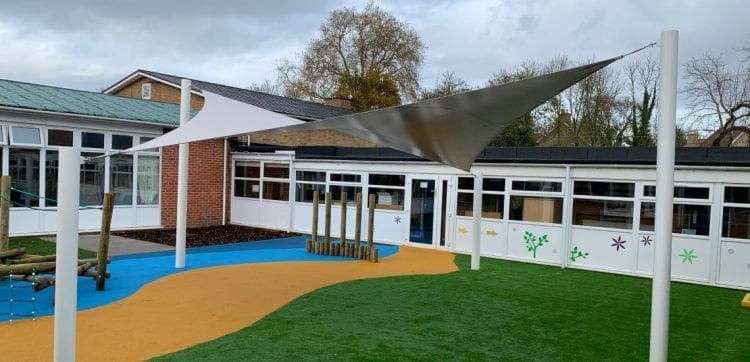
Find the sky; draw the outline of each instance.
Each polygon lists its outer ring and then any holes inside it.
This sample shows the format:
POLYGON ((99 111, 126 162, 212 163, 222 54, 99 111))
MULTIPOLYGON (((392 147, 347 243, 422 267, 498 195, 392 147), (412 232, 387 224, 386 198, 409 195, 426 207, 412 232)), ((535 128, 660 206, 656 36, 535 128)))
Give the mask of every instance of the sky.
MULTIPOLYGON (((347 7, 364 8, 366 0, 286 0, 264 1, 230 0, 140 0, 118 1, 94 0, 37 0, 15 1, 4 0, 0 8, 0 78, 100 92, 139 68, 240 87, 276 79, 275 68, 281 58, 296 59, 308 42, 319 34, 319 28, 332 10, 347 7)), ((545 61, 562 54, 579 61, 608 58, 629 52, 657 40, 662 30, 680 30, 680 64, 708 52, 725 56, 730 64, 737 64, 742 57, 736 50, 750 41, 750 28, 747 24, 748 0, 525 0, 503 1, 471 0, 374 1, 379 6, 412 26, 418 33, 427 47, 421 73, 422 87, 434 87, 443 72, 450 70, 473 86, 481 86, 500 69, 512 69, 526 59, 545 61)), ((659 48, 650 48, 624 60, 659 56, 659 48)))

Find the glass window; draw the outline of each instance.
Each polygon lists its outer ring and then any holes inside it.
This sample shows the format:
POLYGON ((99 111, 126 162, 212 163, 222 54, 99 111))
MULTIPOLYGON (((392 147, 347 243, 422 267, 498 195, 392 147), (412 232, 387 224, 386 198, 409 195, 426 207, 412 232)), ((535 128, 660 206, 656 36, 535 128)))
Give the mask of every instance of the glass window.
POLYGON ((369 174, 369 185, 391 186, 404 187, 405 185, 405 175, 377 174, 369 174))
POLYGON ((344 174, 332 173, 331 175, 330 173, 331 181, 342 182, 349 182, 360 183, 361 181, 361 175, 351 174, 344 174))
MULTIPOLYGON (((504 195, 500 194, 482 194, 482 218, 503 219, 504 201, 504 195)), ((457 195, 457 216, 473 217, 473 193, 459 192, 457 195)))
MULTIPOLYGON (((326 187, 324 183, 296 183, 296 201, 301 202, 312 203, 313 199, 314 191, 319 191, 319 202, 323 202, 325 195, 325 191, 326 187)), ((323 173, 323 177, 325 178, 325 173, 323 173)))
POLYGON ((39 187, 40 171, 40 150, 36 149, 27 149, 11 148, 9 155, 9 173, 11 177, 11 187, 22 191, 23 192, 11 191, 11 198, 13 206, 30 207, 39 207, 39 201, 37 196, 40 191, 39 187))
POLYGON ((236 197, 255 198, 259 198, 260 194, 260 181, 258 180, 239 179, 235 179, 235 190, 234 194, 236 197))
POLYGON ((4 125, 0 125, 0 144, 6 144, 5 131, 5 127, 4 125))
POLYGON ((483 178, 482 183, 483 191, 494 191, 503 192, 505 189, 505 179, 499 178, 483 178))
POLYGON ((11 126, 11 144, 28 145, 35 145, 42 146, 41 134, 40 129, 35 127, 11 126))
POLYGON ((53 207, 57 206, 56 201, 58 197, 58 167, 59 163, 58 152, 55 150, 46 150, 45 183, 45 196, 47 199, 45 205, 48 207, 53 207))
POLYGON ((550 192, 562 192, 562 182, 535 181, 512 181, 512 190, 517 191, 527 191, 550 192))
POLYGON ((84 148, 97 148, 99 149, 104 148, 104 133, 82 132, 81 137, 81 146, 84 148))
POLYGON ((66 146, 70 147, 73 146, 73 132, 68 130, 49 129, 47 133, 48 133, 48 146, 66 146))
MULTIPOLYGON (((672 232, 680 234, 701 235, 708 236, 710 228, 710 205, 673 204, 673 225, 672 232)), ((640 230, 645 231, 653 231, 655 220, 655 203, 651 202, 643 202, 641 206, 640 225, 640 230)))
POLYGON ((289 164, 280 164, 264 163, 264 170, 263 177, 266 178, 289 179, 289 164))
POLYGON ((119 155, 114 155, 110 157, 110 192, 115 192, 115 205, 131 205, 133 198, 133 156, 121 154, 119 155))
POLYGON ((112 143, 111 148, 117 150, 122 150, 130 148, 133 146, 133 137, 128 135, 112 135, 112 143))
POLYGON ((351 203, 356 202, 356 194, 362 192, 362 188, 359 186, 332 185, 331 184, 330 189, 333 204, 340 203, 342 191, 347 193, 347 207, 352 206, 356 206, 351 203))
POLYGON ((264 181, 263 184, 263 199, 269 200, 288 201, 289 199, 289 182, 264 181))
POLYGON ((597 196, 612 197, 634 197, 635 183, 611 182, 576 181, 574 182, 574 194, 577 195, 597 196))
POLYGON ((750 204, 750 187, 741 187, 725 186, 724 201, 728 203, 735 203, 750 204))
POLYGON ((574 199, 573 204, 573 225, 628 229, 632 229, 633 209, 633 201, 603 200, 574 199))
POLYGON ((509 211, 511 220, 548 223, 561 224, 562 220, 563 198, 557 198, 530 196, 525 196, 511 195, 510 200, 510 209, 509 211))
MULTIPOLYGON (((141 138, 140 136, 140 143, 138 144, 143 144, 154 139, 154 137, 146 137, 142 136, 141 138)), ((148 149, 145 149, 140 152, 158 152, 158 148, 152 148, 148 149)))
POLYGON ((296 171, 296 180, 298 181, 325 182, 326 180, 326 172, 310 171, 296 171))
MULTIPOLYGON (((404 188, 391 188, 369 187, 369 188, 369 194, 375 194, 376 209, 395 210, 403 211, 404 199, 404 188)), ((368 201, 362 201, 366 203, 368 201)))
MULTIPOLYGON (((708 200, 710 195, 709 188, 705 187, 696 187, 678 186, 674 186, 674 190, 673 194, 674 198, 708 200)), ((653 185, 644 185, 644 197, 655 197, 656 193, 656 187, 653 185)))
POLYGON ((724 207, 722 226, 722 237, 738 238, 745 239, 750 239, 750 207, 724 207))
POLYGON ((473 190, 474 184, 474 178, 472 177, 459 177, 458 180, 458 189, 461 190, 473 190))
POLYGON ((160 164, 159 156, 154 156, 138 155, 138 162, 137 187, 137 203, 140 205, 155 205, 159 203, 160 164))
POLYGON ((259 163, 255 162, 241 161, 236 161, 235 166, 235 178, 260 178, 260 167, 259 163))
MULTIPOLYGON (((80 187, 80 206, 96 206, 101 205, 103 201, 104 187, 105 164, 105 160, 103 157, 89 160, 80 166, 81 172, 80 178, 81 182, 80 187)), ((102 156, 98 153, 89 153, 85 152, 81 154, 84 157, 91 157, 102 156)))

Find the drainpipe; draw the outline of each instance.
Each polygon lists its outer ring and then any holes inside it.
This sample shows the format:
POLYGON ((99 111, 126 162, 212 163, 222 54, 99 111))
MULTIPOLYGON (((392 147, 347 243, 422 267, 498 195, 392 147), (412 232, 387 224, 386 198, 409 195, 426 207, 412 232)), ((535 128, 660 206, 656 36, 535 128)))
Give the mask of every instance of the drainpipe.
POLYGON ((226 225, 226 211, 227 205, 226 201, 227 197, 227 154, 228 152, 227 147, 228 143, 227 138, 224 138, 224 142, 223 153, 224 151, 223 160, 223 172, 222 195, 222 225, 226 225))
MULTIPOLYGON (((188 169, 189 145, 188 143, 179 144, 178 168, 176 224, 175 268, 185 268, 186 239, 187 205, 188 169)), ((190 115, 190 99, 191 81, 188 79, 182 79, 181 84, 180 125, 184 125, 188 122, 190 115)))
POLYGON ((573 197, 572 199, 573 189, 570 175, 571 171, 570 165, 566 165, 565 176, 565 190, 563 204, 564 208, 563 209, 563 250, 561 254, 561 267, 566 268, 568 264, 568 255, 570 255, 571 247, 572 227, 572 205, 573 197))

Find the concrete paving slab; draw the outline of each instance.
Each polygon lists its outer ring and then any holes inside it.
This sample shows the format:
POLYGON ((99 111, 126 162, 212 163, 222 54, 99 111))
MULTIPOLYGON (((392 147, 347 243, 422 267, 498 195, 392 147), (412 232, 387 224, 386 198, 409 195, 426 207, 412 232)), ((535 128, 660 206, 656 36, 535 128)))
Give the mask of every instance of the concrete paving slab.
MULTIPOLYGON (((109 246, 109 256, 134 254, 139 253, 174 250, 174 247, 161 244, 111 235, 109 246)), ((79 248, 96 252, 98 251, 100 236, 99 234, 81 234, 79 237, 79 248)), ((48 236, 41 239, 55 242, 55 236, 48 236)))

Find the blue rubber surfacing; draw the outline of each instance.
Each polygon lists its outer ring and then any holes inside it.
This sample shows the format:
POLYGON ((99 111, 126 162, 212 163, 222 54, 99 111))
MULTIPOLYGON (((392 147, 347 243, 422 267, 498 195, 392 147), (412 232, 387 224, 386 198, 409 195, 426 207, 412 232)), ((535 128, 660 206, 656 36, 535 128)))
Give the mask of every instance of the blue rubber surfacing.
MULTIPOLYGON (((107 280, 105 291, 97 292, 95 288, 95 280, 90 277, 78 277, 78 298, 77 303, 79 311, 99 307, 125 298, 133 294, 143 286, 158 279, 174 274, 203 268, 221 266, 254 263, 289 262, 352 261, 352 258, 316 255, 307 253, 305 247, 306 236, 259 241, 247 242, 186 249, 186 267, 182 269, 175 269, 175 251, 154 252, 119 256, 113 256, 108 268, 112 278, 107 280)), ((6 313, 11 309, 11 304, 5 300, 10 299, 8 294, 17 301, 12 303, 12 309, 17 315, 13 320, 29 318, 34 307, 33 303, 18 302, 35 298, 35 314, 37 318, 54 314, 53 300, 54 296, 54 286, 37 293, 32 292, 29 283, 13 282, 14 287, 9 289, 8 280, 0 282, 0 313, 6 313)), ((398 250, 398 246, 377 244, 380 259, 395 254, 398 250)), ((0 314, 0 322, 8 321, 10 317, 6 314, 0 314)))

